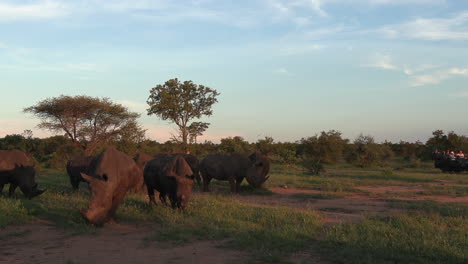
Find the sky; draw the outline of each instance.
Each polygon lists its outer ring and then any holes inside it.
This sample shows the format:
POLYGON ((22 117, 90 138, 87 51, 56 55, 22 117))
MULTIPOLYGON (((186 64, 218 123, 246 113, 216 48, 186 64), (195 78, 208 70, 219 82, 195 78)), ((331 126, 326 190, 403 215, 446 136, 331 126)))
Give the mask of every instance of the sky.
POLYGON ((227 136, 241 136, 252 142, 270 135, 277 141, 294 141, 333 129, 342 132, 344 137, 352 139, 360 134, 371 135, 378 141, 424 141, 437 129, 468 135, 468 1, 450 0, 157 0, 0 0, 0 137, 30 129, 38 137, 51 136, 50 132, 36 128, 39 119, 21 110, 44 99, 61 95, 86 95, 109 98, 141 114, 140 122, 147 131, 147 137, 162 142, 169 139, 175 128, 172 124, 146 114, 148 96, 151 88, 172 78, 187 80, 210 87, 221 93, 213 110, 213 116, 201 119, 212 124, 200 141, 209 140, 216 142, 227 136))

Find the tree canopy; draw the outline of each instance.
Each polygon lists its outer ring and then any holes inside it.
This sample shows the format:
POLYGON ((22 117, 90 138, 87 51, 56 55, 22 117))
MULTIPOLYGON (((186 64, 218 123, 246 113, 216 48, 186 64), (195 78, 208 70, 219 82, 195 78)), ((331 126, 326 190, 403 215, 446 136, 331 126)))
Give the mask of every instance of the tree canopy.
POLYGON ((148 115, 155 115, 164 120, 169 120, 177 125, 179 129, 179 135, 173 137, 181 143, 187 151, 187 143, 190 136, 194 140, 204 132, 208 127, 209 123, 200 122, 188 123, 194 119, 199 119, 203 116, 212 116, 212 105, 216 103, 219 93, 215 90, 205 86, 195 84, 191 81, 181 82, 176 78, 166 81, 163 85, 158 85, 150 90, 150 94, 147 103, 150 107, 146 110, 148 115))
POLYGON ((37 103, 37 104, 24 109, 24 112, 31 113, 40 119, 39 128, 46 129, 56 133, 64 132, 74 144, 82 148, 86 155, 90 155, 100 144, 123 137, 128 138, 143 138, 145 132, 136 121, 140 114, 129 111, 126 107, 112 102, 107 98, 97 98, 83 95, 77 96, 68 96, 62 95, 58 97, 48 98, 37 103))

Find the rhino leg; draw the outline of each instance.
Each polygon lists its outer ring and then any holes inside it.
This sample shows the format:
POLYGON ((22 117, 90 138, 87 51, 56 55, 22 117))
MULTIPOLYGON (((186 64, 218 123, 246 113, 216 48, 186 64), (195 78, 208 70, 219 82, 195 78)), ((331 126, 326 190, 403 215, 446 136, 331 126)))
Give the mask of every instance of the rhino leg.
POLYGON ((236 185, 235 179, 231 178, 229 178, 230 188, 231 192, 233 193, 237 193, 238 191, 236 185))
POLYGON ((2 193, 4 187, 4 183, 0 183, 0 193, 2 193))
POLYGON ((112 206, 109 212, 109 216, 108 214, 109 220, 114 220, 115 218, 115 213, 119 205, 123 200, 126 194, 126 192, 120 192, 115 195, 114 196, 112 200, 112 206))
POLYGON ((160 200, 163 205, 167 206, 166 195, 166 193, 162 192, 160 192, 159 197, 160 200))
POLYGON ((150 204, 154 203, 152 204, 157 205, 156 201, 155 200, 154 193, 154 189, 151 187, 147 186, 148 195, 149 199, 149 202, 150 204))
POLYGON ((70 177, 70 182, 72 186, 72 187, 74 190, 78 190, 79 188, 79 183, 80 183, 79 179, 78 179, 75 177, 70 177))
POLYGON ((18 186, 17 184, 11 183, 10 182, 9 191, 9 196, 11 197, 14 193, 16 189, 18 186))
POLYGON ((210 191, 209 188, 209 184, 211 180, 211 178, 204 177, 203 180, 203 190, 204 192, 208 192, 210 191))
POLYGON ((200 173, 196 173, 195 178, 199 187, 201 187, 201 182, 202 184, 200 173))
POLYGON ((240 190, 240 186, 243 180, 243 179, 238 180, 237 178, 236 183, 236 192, 237 194, 240 190))

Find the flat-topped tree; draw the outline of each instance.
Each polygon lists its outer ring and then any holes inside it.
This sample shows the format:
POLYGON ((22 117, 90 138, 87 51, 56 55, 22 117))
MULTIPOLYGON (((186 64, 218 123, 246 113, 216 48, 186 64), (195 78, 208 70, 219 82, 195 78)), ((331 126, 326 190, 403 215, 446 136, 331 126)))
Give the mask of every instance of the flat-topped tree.
POLYGON ((124 137, 126 138, 131 134, 138 138, 143 137, 145 132, 137 122, 138 114, 130 111, 125 107, 120 104, 113 103, 107 98, 97 98, 83 95, 77 96, 68 96, 62 95, 58 97, 48 98, 37 103, 37 104, 24 109, 24 112, 33 114, 41 120, 39 128, 46 129, 56 133, 65 132, 66 136, 76 145, 82 148, 85 155, 91 155, 98 146, 110 140, 117 140, 124 137))
POLYGON ((191 81, 180 82, 177 78, 166 81, 163 85, 158 85, 150 90, 150 95, 147 101, 149 107, 147 110, 148 115, 155 115, 164 120, 169 120, 177 125, 179 129, 179 135, 173 136, 178 142, 182 143, 184 150, 188 152, 188 147, 187 142, 190 136, 193 140, 204 132, 208 127, 209 123, 201 122, 194 122, 189 125, 189 121, 200 118, 203 116, 212 116, 212 105, 216 103, 219 93, 215 90, 205 86, 195 84, 191 81))

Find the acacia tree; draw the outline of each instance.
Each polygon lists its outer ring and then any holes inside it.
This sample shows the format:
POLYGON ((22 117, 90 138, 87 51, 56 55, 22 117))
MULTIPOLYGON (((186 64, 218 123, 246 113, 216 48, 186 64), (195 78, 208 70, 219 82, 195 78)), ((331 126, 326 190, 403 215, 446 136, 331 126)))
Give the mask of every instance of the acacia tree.
POLYGON ((41 120, 41 123, 37 126, 42 129, 46 129, 56 133, 64 131, 66 136, 77 146, 83 149, 85 155, 91 155, 98 146, 110 140, 117 140, 123 137, 127 137, 131 134, 138 138, 143 137, 145 132, 136 121, 140 114, 129 111, 126 107, 112 102, 107 98, 96 98, 82 95, 80 96, 68 96, 62 95, 58 97, 48 98, 39 102, 35 105, 24 109, 24 112, 33 114, 41 120))
POLYGON ((198 119, 204 116, 212 116, 212 105, 218 101, 216 97, 220 94, 215 90, 205 86, 195 84, 191 81, 180 82, 176 77, 167 81, 162 85, 158 85, 150 90, 150 94, 147 102, 149 106, 147 110, 147 115, 155 115, 164 120, 169 120, 177 125, 179 129, 179 135, 172 137, 182 144, 184 149, 188 151, 187 141, 190 135, 194 139, 198 136, 202 135, 204 131, 208 128, 209 123, 199 122, 194 122, 189 125, 189 122, 194 119, 198 119))

